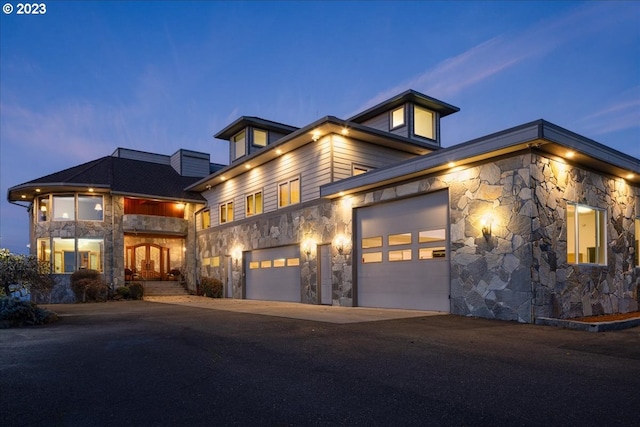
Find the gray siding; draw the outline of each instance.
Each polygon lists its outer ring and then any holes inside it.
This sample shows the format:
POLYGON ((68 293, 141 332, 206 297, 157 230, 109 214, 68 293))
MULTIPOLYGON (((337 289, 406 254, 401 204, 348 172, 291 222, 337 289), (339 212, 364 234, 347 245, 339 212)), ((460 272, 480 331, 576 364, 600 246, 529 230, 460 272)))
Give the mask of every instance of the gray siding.
POLYGON ((209 169, 210 159, 209 154, 186 150, 179 150, 171 156, 171 166, 179 173, 183 176, 202 177, 209 175, 209 169))
POLYGON ((405 119, 406 121, 405 126, 400 127, 390 131, 390 114, 391 110, 387 111, 368 120, 363 122, 362 124, 378 130, 390 133, 396 135, 404 137, 409 137, 409 129, 411 129, 410 124, 412 114, 406 114, 409 107, 408 103, 405 107, 405 119))
POLYGON ((149 162, 167 165, 171 164, 169 156, 165 155, 157 154, 122 148, 118 148, 111 156, 116 157, 149 162))
POLYGON ((361 141, 333 135, 333 164, 334 174, 333 181, 338 181, 352 176, 352 165, 354 164, 378 169, 416 156, 412 154, 398 151, 381 146, 366 143, 361 141))

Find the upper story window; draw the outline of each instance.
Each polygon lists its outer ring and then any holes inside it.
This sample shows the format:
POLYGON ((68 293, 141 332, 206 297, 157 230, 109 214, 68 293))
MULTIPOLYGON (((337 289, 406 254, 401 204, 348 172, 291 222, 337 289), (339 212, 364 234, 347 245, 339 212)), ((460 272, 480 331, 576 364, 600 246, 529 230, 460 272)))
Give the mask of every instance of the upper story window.
POLYGON ((290 205, 295 204, 300 202, 300 178, 295 178, 288 181, 280 183, 278 186, 278 207, 284 207, 290 205))
POLYGON ((373 169, 373 168, 366 166, 353 164, 352 167, 352 176, 356 176, 362 174, 363 174, 373 169))
POLYGON ((405 124, 405 107, 403 106, 396 109, 391 112, 391 124, 390 128, 392 129, 406 125, 405 124))
POLYGON ((606 265, 606 241, 605 218, 605 211, 587 206, 576 204, 567 204, 567 262, 571 264, 593 264, 606 265))
POLYGON ((51 212, 51 207, 50 203, 49 196, 45 196, 38 199, 38 212, 37 214, 39 222, 47 221, 50 216, 51 212))
POLYGON ((202 229, 205 229, 210 227, 210 211, 208 210, 206 210, 202 212, 201 217, 201 223, 202 229))
POLYGON ((262 191, 259 191, 252 194, 246 196, 245 210, 246 216, 250 216, 263 213, 263 202, 262 191))
POLYGON ((232 137, 232 139, 234 146, 234 160, 240 158, 246 154, 246 131, 244 130, 232 137))
POLYGON ((53 196, 53 220, 58 221, 70 221, 75 220, 75 197, 72 195, 62 195, 58 196, 53 196))
POLYGON ((263 147, 267 146, 267 132, 263 130, 257 129, 253 129, 253 142, 252 142, 254 146, 263 147))
POLYGON ((221 204, 220 207, 219 223, 221 224, 233 221, 234 217, 233 207, 233 203, 234 202, 230 201, 229 202, 221 204))
POLYGON ((99 221, 103 221, 103 196, 97 195, 78 195, 78 220, 99 221))
POLYGON ((418 136, 431 139, 435 139, 434 124, 434 113, 430 111, 414 105, 414 134, 418 136))

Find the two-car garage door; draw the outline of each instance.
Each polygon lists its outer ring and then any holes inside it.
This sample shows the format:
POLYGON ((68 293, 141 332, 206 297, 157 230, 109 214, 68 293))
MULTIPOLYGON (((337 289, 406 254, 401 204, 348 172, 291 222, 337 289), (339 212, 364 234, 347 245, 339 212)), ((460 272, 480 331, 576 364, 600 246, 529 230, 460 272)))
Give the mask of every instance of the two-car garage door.
POLYGON ((357 243, 358 262, 357 271, 357 305, 367 307, 402 308, 450 312, 449 288, 448 191, 440 191, 434 193, 357 209, 357 243))

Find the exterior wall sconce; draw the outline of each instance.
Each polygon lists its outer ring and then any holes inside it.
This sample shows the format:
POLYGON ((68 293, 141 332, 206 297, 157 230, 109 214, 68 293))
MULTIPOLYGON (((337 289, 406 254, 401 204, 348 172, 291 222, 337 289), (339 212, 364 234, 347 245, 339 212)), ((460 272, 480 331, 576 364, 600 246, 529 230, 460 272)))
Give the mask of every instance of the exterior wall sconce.
POLYGON ((484 217, 483 217, 480 222, 482 233, 485 239, 487 240, 491 237, 492 233, 492 227, 494 220, 492 216, 488 215, 484 217))
POLYGON ((313 248, 315 246, 315 242, 314 240, 310 238, 305 238, 301 243, 301 250, 307 255, 307 259, 309 259, 313 248))
POLYGON ((340 234, 335 237, 333 244, 340 255, 342 255, 346 252, 350 252, 349 251, 351 247, 351 242, 349 238, 342 234, 340 234))
POLYGON ((239 246, 237 246, 233 248, 231 252, 231 256, 232 260, 234 260, 236 266, 238 266, 239 261, 242 259, 242 248, 239 246))

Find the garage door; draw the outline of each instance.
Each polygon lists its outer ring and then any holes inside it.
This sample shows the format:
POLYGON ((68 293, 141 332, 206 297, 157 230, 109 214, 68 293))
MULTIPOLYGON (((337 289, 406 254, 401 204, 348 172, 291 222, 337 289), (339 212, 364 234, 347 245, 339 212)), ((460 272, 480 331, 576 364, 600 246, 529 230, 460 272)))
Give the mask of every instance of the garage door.
POLYGON ((246 253, 246 299, 301 302, 300 271, 300 262, 299 247, 296 245, 283 247, 251 251, 246 253))
POLYGON ((448 195, 447 190, 426 195, 357 209, 358 266, 357 275, 357 302, 358 306, 430 310, 450 312, 449 288, 448 195))

